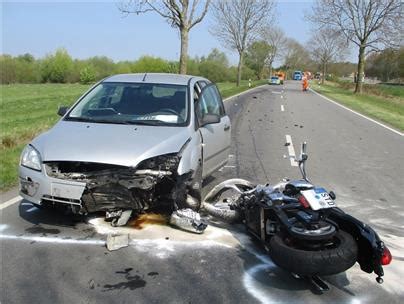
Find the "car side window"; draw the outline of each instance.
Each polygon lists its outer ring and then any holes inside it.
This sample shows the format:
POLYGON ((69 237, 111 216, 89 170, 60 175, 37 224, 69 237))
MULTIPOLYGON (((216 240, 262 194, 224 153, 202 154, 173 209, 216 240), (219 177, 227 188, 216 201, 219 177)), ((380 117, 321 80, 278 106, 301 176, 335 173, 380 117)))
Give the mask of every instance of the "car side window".
POLYGON ((212 84, 205 87, 202 91, 198 101, 197 108, 196 106, 197 111, 197 115, 200 119, 207 114, 212 114, 220 116, 224 116, 224 110, 222 101, 219 93, 215 85, 212 84))

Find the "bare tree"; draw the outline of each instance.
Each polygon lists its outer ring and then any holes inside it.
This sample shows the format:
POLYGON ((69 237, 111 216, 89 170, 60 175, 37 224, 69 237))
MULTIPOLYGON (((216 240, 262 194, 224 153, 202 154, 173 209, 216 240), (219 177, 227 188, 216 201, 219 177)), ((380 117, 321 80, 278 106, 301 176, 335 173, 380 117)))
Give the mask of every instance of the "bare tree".
POLYGON ((337 59, 343 59, 347 52, 347 39, 338 32, 331 30, 327 28, 324 28, 314 33, 308 43, 308 47, 313 58, 313 60, 320 63, 322 70, 323 77, 322 78, 322 82, 324 85, 324 81, 327 71, 327 66, 332 62, 337 59))
POLYGON ((268 25, 261 29, 260 37, 270 46, 269 53, 267 59, 269 70, 269 75, 273 74, 272 73, 272 67, 274 62, 276 58, 281 57, 285 50, 287 39, 284 33, 280 28, 271 26, 272 25, 268 25))
POLYGON ((399 36, 399 32, 402 27, 403 21, 400 0, 317 0, 312 9, 312 13, 308 18, 320 27, 331 27, 345 35, 346 38, 359 48, 357 71, 358 75, 355 89, 355 93, 361 93, 364 74, 365 58, 367 50, 376 49, 381 45, 394 43, 399 36))
POLYGON ((291 38, 288 38, 285 45, 284 66, 286 70, 306 70, 310 69, 311 65, 310 55, 307 49, 297 41, 291 38))
POLYGON ((216 0, 212 3, 214 22, 211 29, 211 33, 219 39, 224 45, 228 49, 237 51, 239 57, 237 81, 237 86, 240 85, 243 62, 244 56, 247 46, 251 44, 254 39, 258 36, 260 29, 264 24, 268 24, 271 18, 274 5, 272 0, 216 0))
POLYGON ((202 21, 208 10, 211 0, 163 0, 159 1, 147 0, 128 0, 125 2, 121 3, 118 7, 121 12, 125 14, 138 14, 150 12, 155 12, 165 19, 171 26, 178 29, 181 41, 180 61, 179 72, 181 74, 186 74, 187 70, 188 46, 189 36, 189 32, 194 26, 202 21))

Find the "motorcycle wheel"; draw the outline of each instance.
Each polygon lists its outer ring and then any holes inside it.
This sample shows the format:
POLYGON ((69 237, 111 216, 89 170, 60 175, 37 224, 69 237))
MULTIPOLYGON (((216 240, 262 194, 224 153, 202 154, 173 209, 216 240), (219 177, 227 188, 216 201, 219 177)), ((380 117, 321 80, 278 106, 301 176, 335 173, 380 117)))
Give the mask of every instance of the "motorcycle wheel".
POLYGON ((309 250, 300 248, 289 241, 288 237, 281 234, 277 234, 270 239, 270 249, 269 253, 274 263, 284 269, 296 274, 309 276, 318 275, 331 275, 343 272, 352 267, 356 263, 358 250, 356 242, 350 234, 340 230, 336 233, 331 242, 331 246, 318 250, 309 250))

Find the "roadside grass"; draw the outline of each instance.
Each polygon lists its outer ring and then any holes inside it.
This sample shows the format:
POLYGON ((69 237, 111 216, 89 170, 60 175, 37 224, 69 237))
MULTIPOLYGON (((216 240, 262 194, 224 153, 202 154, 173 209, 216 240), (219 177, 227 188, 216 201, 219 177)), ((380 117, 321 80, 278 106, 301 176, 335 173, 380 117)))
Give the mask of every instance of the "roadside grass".
MULTIPOLYGON (((241 81, 239 88, 234 84, 236 83, 229 82, 217 83, 217 85, 221 94, 223 98, 226 98, 232 96, 249 89, 248 83, 249 82, 245 80, 241 81)), ((254 87, 268 83, 267 82, 267 80, 260 80, 256 81, 252 81, 251 84, 251 88, 254 87)))
POLYGON ((323 85, 320 85, 312 81, 311 86, 314 90, 356 111, 385 123, 401 131, 404 131, 404 90, 395 86, 385 85, 376 85, 379 86, 378 90, 384 90, 383 94, 377 95, 367 93, 363 93, 359 95, 353 93, 352 89, 340 86, 339 84, 331 82, 327 82, 323 85))
POLYGON ((56 113, 59 105, 70 105, 83 93, 90 87, 88 85, 72 84, 15 84, 11 85, 1 85, 0 114, 0 189, 4 190, 16 184, 18 171, 17 172, 20 153, 26 144, 37 135, 53 126, 59 117, 56 113))
POLYGON ((384 93, 385 95, 396 96, 394 97, 404 98, 404 85, 394 85, 384 84, 380 84, 378 85, 377 85, 380 91, 384 93))
MULTIPOLYGON (((15 84, 11 85, 0 85, 1 94, 0 103, 0 191, 4 191, 13 186, 16 185, 18 176, 18 166, 20 154, 25 145, 31 141, 36 136, 52 127, 60 118, 57 114, 57 110, 59 106, 64 105, 68 106, 74 103, 90 86, 77 84, 15 84)), ((248 81, 243 81, 239 87, 236 87, 235 83, 217 83, 218 87, 224 99, 225 98, 249 89, 248 85, 248 81)), ((251 86, 257 86, 265 83, 265 81, 253 81, 251 86)))

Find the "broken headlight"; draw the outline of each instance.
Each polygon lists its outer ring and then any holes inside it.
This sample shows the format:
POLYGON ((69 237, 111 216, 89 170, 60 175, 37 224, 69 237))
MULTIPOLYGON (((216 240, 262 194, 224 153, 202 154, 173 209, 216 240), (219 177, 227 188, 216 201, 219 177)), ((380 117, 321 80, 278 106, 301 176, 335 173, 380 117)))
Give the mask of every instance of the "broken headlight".
POLYGON ((20 164, 25 167, 39 171, 41 171, 41 160, 39 152, 32 146, 31 145, 27 145, 24 149, 21 155, 20 164))
POLYGON ((180 158, 175 152, 174 154, 170 154, 162 155, 155 157, 147 159, 141 162, 137 168, 138 169, 140 170, 145 169, 157 170, 162 171, 175 171, 177 168, 179 164, 180 158))

